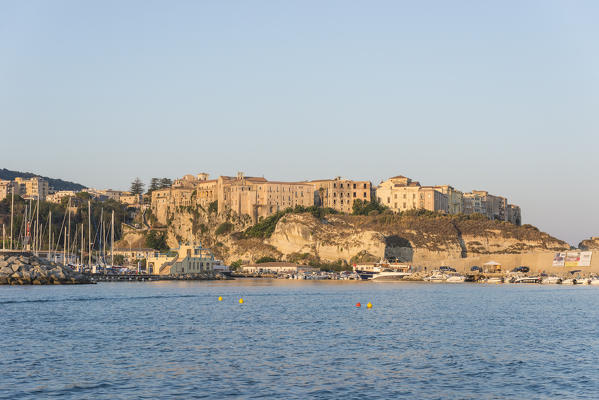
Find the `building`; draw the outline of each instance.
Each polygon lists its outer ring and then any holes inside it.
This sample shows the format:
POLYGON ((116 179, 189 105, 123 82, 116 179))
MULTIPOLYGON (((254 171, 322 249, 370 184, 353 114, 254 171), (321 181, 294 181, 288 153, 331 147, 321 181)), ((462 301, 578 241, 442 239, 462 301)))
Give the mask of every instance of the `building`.
POLYGON ((279 211, 297 206, 309 207, 314 205, 314 186, 305 182, 290 182, 268 181, 264 178, 254 177, 247 177, 240 171, 236 178, 226 177, 219 177, 217 185, 218 209, 219 213, 231 211, 239 215, 249 215, 254 222, 279 211))
POLYGON ((463 198, 463 203, 462 208, 464 214, 481 214, 487 217, 487 210, 486 199, 475 193, 464 193, 463 198))
POLYGON ((216 262, 214 257, 210 250, 197 245, 181 245, 178 249, 172 249, 168 254, 160 253, 155 253, 147 258, 147 269, 150 274, 159 275, 174 275, 204 273, 213 273, 213 266, 216 262))
POLYGON ((372 185, 370 181, 358 181, 343 179, 339 176, 334 179, 324 180, 318 180, 307 182, 313 186, 314 198, 314 204, 326 208, 331 208, 344 213, 351 213, 353 210, 353 204, 355 200, 361 200, 365 202, 371 202, 371 197, 372 185))
POLYGON ((419 193, 419 208, 424 209, 430 211, 444 213, 448 213, 448 196, 444 194, 439 191, 434 187, 430 186, 424 186, 419 188, 418 195, 419 193))
POLYGON ((512 223, 519 226, 521 223, 522 219, 520 207, 516 205, 509 204, 507 210, 507 216, 508 214, 507 220, 512 223))
POLYGON ((13 186, 11 181, 7 180, 0 180, 0 201, 6 198, 12 192, 12 188, 13 186))
POLYGON ((294 263, 282 262, 269 262, 267 263, 245 265, 241 267, 241 272, 247 274, 295 274, 303 272, 306 273, 319 272, 321 269, 307 266, 302 266, 294 263))
POLYGON ((156 255, 156 250, 148 248, 115 248, 113 251, 114 255, 123 255, 125 262, 129 263, 133 263, 137 260, 143 259, 147 259, 152 256, 156 255))
POLYGON ((433 187, 437 190, 444 194, 448 196, 448 214, 459 214, 463 213, 463 193, 460 191, 455 189, 449 185, 441 185, 433 187))
POLYGON ((46 201, 54 203, 61 203, 63 198, 75 197, 76 196, 76 192, 72 191, 58 191, 56 192, 48 195, 46 199, 46 201))
POLYGON ((177 179, 171 188, 152 191, 151 209, 158 222, 165 225, 169 214, 179 207, 198 206, 207 211, 211 204, 218 202, 218 213, 232 212, 238 215, 248 215, 255 222, 276 212, 288 208, 300 205, 306 207, 314 205, 313 186, 304 182, 284 182, 268 181, 262 177, 247 177, 241 172, 235 177, 222 176, 214 180, 208 180, 208 174, 188 175, 182 179, 177 179))
POLYGON ((26 199, 40 200, 43 201, 45 200, 49 193, 49 186, 48 182, 44 179, 40 177, 27 178, 17 177, 14 181, 15 193, 26 199))
POLYGON ((127 193, 121 195, 119 199, 119 203, 132 207, 139 207, 142 203, 142 195, 131 194, 127 192, 127 193))
POLYGON ((401 212, 409 210, 422 208, 420 204, 420 198, 419 193, 420 187, 420 183, 412 180, 404 176, 401 175, 390 178, 379 185, 376 190, 376 197, 381 204, 386 206, 395 212, 401 212))

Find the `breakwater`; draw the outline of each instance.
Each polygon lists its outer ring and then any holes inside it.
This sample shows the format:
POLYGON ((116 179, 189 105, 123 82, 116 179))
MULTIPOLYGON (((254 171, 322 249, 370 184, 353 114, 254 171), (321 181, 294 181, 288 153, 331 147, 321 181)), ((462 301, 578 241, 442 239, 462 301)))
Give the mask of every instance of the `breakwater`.
POLYGON ((22 253, 6 253, 0 254, 0 285, 31 285, 86 284, 94 283, 89 277, 75 271, 69 267, 65 266, 37 257, 30 253, 24 252, 22 253))

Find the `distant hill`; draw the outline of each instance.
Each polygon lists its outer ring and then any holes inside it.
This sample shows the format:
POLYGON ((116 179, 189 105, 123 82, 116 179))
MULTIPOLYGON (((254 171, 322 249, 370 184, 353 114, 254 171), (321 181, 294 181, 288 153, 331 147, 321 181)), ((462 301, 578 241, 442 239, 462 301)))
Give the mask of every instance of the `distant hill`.
POLYGON ((49 182, 49 186, 53 188, 58 191, 61 190, 71 190, 76 191, 81 190, 87 187, 77 183, 61 180, 63 179, 55 179, 42 176, 33 173, 25 172, 13 171, 3 168, 0 171, 0 179, 9 180, 13 180, 17 177, 30 178, 34 177, 39 176, 49 182))

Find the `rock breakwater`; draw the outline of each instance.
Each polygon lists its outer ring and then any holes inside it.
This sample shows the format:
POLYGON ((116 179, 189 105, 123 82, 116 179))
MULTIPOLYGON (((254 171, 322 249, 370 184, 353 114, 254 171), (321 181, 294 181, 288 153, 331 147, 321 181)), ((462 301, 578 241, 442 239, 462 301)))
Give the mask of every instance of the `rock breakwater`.
POLYGON ((93 283, 88 277, 69 268, 28 253, 21 253, 19 254, 0 254, 0 285, 30 285, 89 284, 93 283))

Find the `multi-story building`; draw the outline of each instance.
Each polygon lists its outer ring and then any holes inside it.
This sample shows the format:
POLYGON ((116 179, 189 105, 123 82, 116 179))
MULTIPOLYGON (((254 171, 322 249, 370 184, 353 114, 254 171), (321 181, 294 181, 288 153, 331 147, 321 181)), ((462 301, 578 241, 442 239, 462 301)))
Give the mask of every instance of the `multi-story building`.
POLYGON ((218 207, 219 213, 229 211, 235 212, 239 215, 249 215, 255 221, 284 209, 297 206, 308 207, 314 205, 314 188, 311 184, 304 182, 288 182, 268 181, 264 178, 256 177, 246 177, 241 171, 235 178, 219 176, 217 187, 218 207))
POLYGON ((63 198, 73 197, 77 196, 75 191, 58 191, 54 193, 47 196, 46 201, 54 203, 61 203, 61 202, 63 198))
POLYGON ((509 204, 507 210, 507 216, 508 214, 507 220, 512 223, 516 225, 521 225, 522 218, 521 214, 521 210, 519 206, 515 205, 509 204))
POLYGON ((372 185, 370 181, 359 181, 344 179, 338 177, 334 179, 324 180, 318 180, 307 182, 313 186, 314 200, 315 204, 327 208, 331 208, 341 212, 351 213, 353 209, 353 204, 355 200, 361 200, 365 202, 371 202, 371 197, 372 185))
POLYGON ((40 177, 27 178, 17 177, 14 181, 15 193, 20 195, 24 198, 44 201, 48 195, 49 191, 49 186, 48 182, 44 179, 40 177))
POLYGON ((434 187, 435 189, 444 194, 447 195, 448 201, 448 214, 459 214, 463 212, 463 193, 460 191, 455 189, 449 185, 439 185, 434 187))
POLYGON ((12 188, 13 186, 11 181, 7 180, 0 180, 0 201, 4 199, 11 193, 12 193, 12 188))
POLYGON ((444 213, 448 213, 448 196, 435 189, 435 187, 429 186, 424 186, 419 188, 419 208, 431 211, 444 213))

